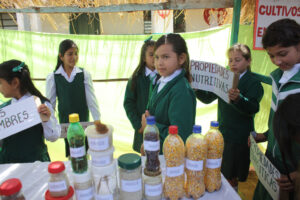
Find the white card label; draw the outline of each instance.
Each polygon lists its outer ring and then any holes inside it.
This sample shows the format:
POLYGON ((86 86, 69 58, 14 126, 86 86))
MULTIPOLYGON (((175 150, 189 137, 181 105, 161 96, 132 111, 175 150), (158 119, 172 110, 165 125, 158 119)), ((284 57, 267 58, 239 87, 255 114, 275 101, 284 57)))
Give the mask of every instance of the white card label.
POLYGON ((93 187, 90 187, 90 188, 82 190, 75 190, 77 200, 90 200, 94 198, 94 194, 93 187))
POLYGON ((169 177, 174 177, 182 175, 184 172, 184 164, 181 165, 176 167, 166 167, 166 175, 169 177))
POLYGON ((144 150, 147 151, 159 151, 160 149, 160 141, 152 142, 154 141, 144 141, 144 150))
POLYGON ((203 160, 198 161, 194 161, 192 160, 186 159, 186 168, 192 171, 202 171, 203 169, 203 160))
POLYGON ((58 192, 62 191, 67 190, 67 185, 65 181, 58 181, 56 182, 48 182, 48 187, 50 192, 58 192))
POLYGON ((111 194, 105 195, 101 195, 97 194, 96 196, 96 200, 113 200, 113 195, 111 194))
POLYGON ((221 166, 222 158, 218 159, 207 159, 206 162, 206 168, 214 169, 216 168, 220 168, 221 166))
POLYGON ((71 148, 70 146, 70 156, 73 158, 83 157, 84 156, 86 152, 85 151, 85 146, 81 146, 83 147, 75 148, 71 148))
POLYGON ((98 138, 94 138, 88 137, 88 141, 89 147, 91 150, 97 151, 101 151, 105 150, 109 148, 109 137, 107 136, 108 137, 98 138))
POLYGON ((162 187, 163 189, 161 182, 160 184, 154 185, 145 184, 145 195, 148 196, 157 196, 162 195, 162 187))
POLYGON ((121 180, 121 189, 126 192, 136 192, 141 190, 142 188, 142 179, 138 179, 134 180, 121 180))
POLYGON ((100 157, 93 156, 92 159, 92 165, 99 167, 105 166, 110 164, 112 162, 112 158, 111 160, 112 156, 110 155, 106 156, 100 157))

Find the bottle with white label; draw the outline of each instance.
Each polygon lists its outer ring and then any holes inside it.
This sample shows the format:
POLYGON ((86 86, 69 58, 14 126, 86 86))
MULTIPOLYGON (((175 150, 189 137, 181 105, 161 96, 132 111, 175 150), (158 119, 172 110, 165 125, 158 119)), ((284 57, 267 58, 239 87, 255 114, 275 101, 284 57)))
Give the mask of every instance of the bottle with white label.
POLYGON ((51 162, 48 166, 48 171, 50 175, 49 181, 48 182, 48 186, 49 192, 52 197, 62 197, 68 195, 70 185, 69 182, 68 178, 65 173, 65 166, 63 162, 59 161, 54 161, 56 162, 51 162))
POLYGON ((159 158, 160 146, 159 131, 156 125, 155 124, 155 118, 154 116, 150 116, 145 120, 147 120, 147 124, 144 130, 144 137, 143 141, 146 158, 144 173, 149 176, 151 173, 156 173, 160 171, 160 163, 159 158))
POLYGON ((141 158, 139 155, 132 153, 122 154, 118 159, 119 172, 120 186, 120 199, 123 200, 142 200, 143 197, 142 178, 141 158))
POLYGON ((208 192, 212 192, 220 189, 221 187, 221 168, 222 158, 224 146, 224 140, 222 135, 220 131, 219 130, 219 124, 217 121, 213 121, 212 120, 210 129, 205 136, 205 139, 208 147, 207 152, 207 157, 205 165, 205 174, 204 181, 206 189, 208 192))
POLYGON ((70 150, 70 155, 71 165, 74 173, 83 173, 87 171, 88 167, 87 157, 86 153, 85 144, 85 136, 84 131, 82 127, 79 122, 79 115, 76 113, 74 113, 69 115, 69 120, 70 124, 68 128, 67 135, 67 139, 69 144, 70 150))
POLYGON ((163 189, 162 178, 161 172, 159 171, 157 175, 153 175, 153 173, 151 176, 147 176, 145 173, 143 177, 144 189, 144 198, 147 200, 161 200, 162 198, 163 189))
POLYGON ((201 126, 197 125, 193 125, 193 134, 188 137, 186 141, 186 173, 187 177, 186 182, 186 191, 187 197, 191 198, 196 199, 200 198, 205 192, 204 175, 204 164, 206 160, 207 152, 207 145, 203 135, 201 133, 201 126))
POLYGON ((166 199, 179 199, 183 197, 184 195, 184 179, 185 177, 184 172, 184 168, 185 150, 184 143, 180 136, 178 134, 178 127, 176 126, 170 126, 169 129, 169 134, 166 138, 163 145, 163 152, 166 163, 166 173, 164 185, 164 195, 166 199))
POLYGON ((74 185, 74 186, 76 197, 77 200, 95 200, 94 194, 94 190, 93 181, 90 171, 87 171, 87 172, 80 174, 73 173, 74 185))

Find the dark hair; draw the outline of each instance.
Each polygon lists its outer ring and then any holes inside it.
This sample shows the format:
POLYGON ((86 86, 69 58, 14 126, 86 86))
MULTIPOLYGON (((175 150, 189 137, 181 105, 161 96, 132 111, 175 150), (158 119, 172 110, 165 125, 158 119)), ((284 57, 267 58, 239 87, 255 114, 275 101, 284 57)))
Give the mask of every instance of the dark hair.
POLYGON ((65 39, 67 40, 64 40, 60 43, 59 48, 59 53, 57 59, 57 63, 55 68, 55 72, 59 67, 61 65, 63 65, 63 63, 60 58, 60 54, 62 56, 64 56, 65 52, 69 49, 73 47, 76 47, 78 51, 78 47, 75 43, 75 42, 69 39, 65 39))
POLYGON ((155 41, 151 40, 146 40, 142 46, 141 50, 139 63, 137 67, 133 73, 132 75, 132 79, 131 90, 134 91, 136 86, 137 79, 137 75, 140 73, 144 73, 146 64, 145 59, 146 61, 146 52, 149 46, 150 47, 154 47, 155 43, 155 41))
MULTIPOLYGON (((241 52, 242 56, 248 61, 251 60, 251 51, 249 47, 247 45, 238 43, 236 44, 235 44, 227 50, 227 56, 229 59, 229 53, 233 51, 237 51, 241 52)), ((251 70, 251 66, 249 66, 251 65, 247 66, 247 68, 250 72, 251 70)))
POLYGON ((160 46, 166 44, 171 44, 173 48, 173 50, 179 57, 182 53, 186 54, 186 61, 183 63, 182 68, 184 68, 186 72, 185 76, 189 82, 191 81, 190 66, 189 54, 185 40, 178 34, 170 33, 171 34, 161 36, 157 41, 155 45, 154 52, 160 46))
POLYGON ((20 91, 21 95, 25 95, 28 91, 29 93, 38 97, 43 101, 50 101, 45 97, 40 93, 40 92, 34 85, 32 81, 30 76, 30 72, 27 65, 24 62, 23 67, 16 71, 13 71, 13 68, 20 66, 22 62, 18 60, 10 60, 4 62, 0 64, 0 78, 1 78, 5 80, 10 84, 14 78, 18 78, 20 82, 20 91))
POLYGON ((300 110, 300 93, 296 93, 298 94, 293 94, 288 96, 284 100, 279 106, 277 110, 274 115, 273 122, 273 127, 274 135, 278 142, 280 151, 282 155, 283 163, 288 173, 289 171, 293 171, 297 169, 297 162, 293 158, 293 152, 292 147, 293 141, 296 137, 300 137, 300 114, 299 116, 300 110), (286 160, 291 160, 294 168, 289 170, 286 163, 286 160))
POLYGON ((296 45, 300 43, 300 26, 295 20, 289 19, 282 19, 272 23, 272 24, 268 26, 263 35, 262 40, 263 48, 266 49, 269 47, 273 47, 274 46, 279 45, 282 47, 287 47, 296 45))

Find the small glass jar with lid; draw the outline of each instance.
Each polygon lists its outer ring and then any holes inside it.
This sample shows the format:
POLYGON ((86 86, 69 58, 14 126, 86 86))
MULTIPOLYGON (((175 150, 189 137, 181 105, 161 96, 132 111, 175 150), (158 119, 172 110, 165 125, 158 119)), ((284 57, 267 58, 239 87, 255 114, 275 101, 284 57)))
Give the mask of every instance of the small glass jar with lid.
POLYGON ((22 190, 22 185, 19 179, 15 178, 13 178, 7 180, 0 185, 0 194, 1 200, 25 200, 25 198, 23 194, 21 188, 22 190))
POLYGON ((65 196, 68 194, 70 185, 69 182, 68 178, 65 173, 65 166, 63 162, 59 161, 54 161, 56 162, 51 162, 48 166, 48 171, 50 175, 49 181, 48 182, 48 186, 49 192, 52 197, 60 197, 65 196))
POLYGON ((81 174, 73 173, 74 187, 77 200, 95 200, 94 193, 94 189, 92 177, 90 172, 89 170, 86 172, 81 174))
POLYGON ((161 171, 160 170, 156 172, 149 172, 144 170, 143 182, 144 184, 144 198, 147 200, 161 200, 162 198, 163 188, 161 171))
POLYGON ((120 199, 125 200, 140 200, 143 198, 142 177, 141 157, 139 155, 132 153, 122 154, 118 159, 119 172, 120 186, 120 199))
POLYGON ((113 139, 112 135, 113 129, 114 128, 110 125, 107 125, 108 131, 105 133, 99 133, 96 129, 95 125, 90 125, 85 129, 85 133, 87 137, 88 141, 89 149, 93 151, 104 151, 112 147, 113 139))

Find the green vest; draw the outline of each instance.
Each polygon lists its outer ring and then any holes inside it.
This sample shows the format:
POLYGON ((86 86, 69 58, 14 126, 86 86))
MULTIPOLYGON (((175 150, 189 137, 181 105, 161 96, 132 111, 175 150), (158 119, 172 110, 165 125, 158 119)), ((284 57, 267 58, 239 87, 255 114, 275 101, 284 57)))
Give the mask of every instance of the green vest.
MULTIPOLYGON (((43 128, 41 123, 15 134, 3 139, 2 150, 0 153, 0 164, 11 163, 24 163, 38 161, 51 161, 48 154, 47 147, 44 141, 43 128)), ((1 105, 0 104, 0 108, 4 107, 11 104, 11 100, 1 105)))
MULTIPOLYGON (((83 71, 81 73, 77 73, 73 81, 70 83, 60 74, 55 74, 54 72, 54 77, 56 88, 56 93, 58 100, 58 110, 60 123, 69 123, 69 114, 73 113, 77 113, 79 114, 79 118, 81 122, 89 121, 89 112, 87 104, 85 91, 84 80, 84 75, 83 71)), ((80 69, 83 70, 81 67, 80 69)))

